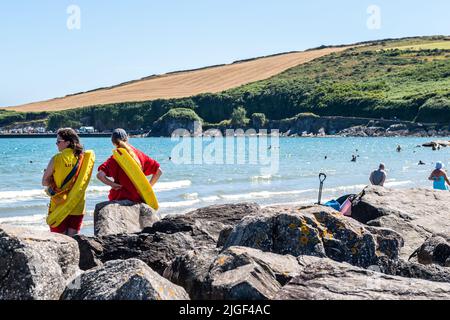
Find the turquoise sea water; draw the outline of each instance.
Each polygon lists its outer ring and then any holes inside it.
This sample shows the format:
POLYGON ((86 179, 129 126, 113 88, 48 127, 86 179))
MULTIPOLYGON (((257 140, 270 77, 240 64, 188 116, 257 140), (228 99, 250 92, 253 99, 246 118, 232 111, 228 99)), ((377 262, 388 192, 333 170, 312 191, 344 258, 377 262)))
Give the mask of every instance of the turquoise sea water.
MULTIPOLYGON (((427 179, 436 161, 441 161, 448 167, 450 163, 450 148, 444 148, 438 151, 416 147, 432 139, 425 138, 280 138, 279 147, 265 148, 268 157, 279 160, 279 169, 269 173, 261 170, 265 165, 249 163, 252 142, 264 146, 265 138, 252 137, 248 138, 230 138, 214 140, 220 145, 244 145, 241 164, 237 164, 238 152, 230 148, 223 150, 223 158, 233 159, 229 164, 217 164, 199 163, 212 141, 199 138, 188 139, 192 146, 192 156, 199 164, 178 164, 171 151, 180 143, 167 138, 151 138, 131 139, 131 143, 158 161, 164 173, 155 189, 161 206, 160 215, 184 213, 196 208, 214 204, 252 201, 264 205, 284 203, 313 203, 317 201, 319 172, 325 172, 328 177, 325 182, 323 199, 328 200, 349 193, 359 193, 368 183, 368 176, 381 162, 385 162, 388 172, 388 187, 397 188, 422 187, 431 188, 431 184, 427 179), (353 154, 359 155, 356 162, 350 162, 353 154), (396 152, 397 144, 402 145, 402 152, 396 152), (425 161, 426 165, 418 167, 419 160, 425 161)), ((54 139, 0 139, 0 223, 24 226, 46 230, 45 218, 49 200, 40 184, 43 170, 56 151, 54 139)), ((93 175, 87 194, 87 215, 84 220, 82 233, 91 234, 93 227, 92 214, 96 203, 106 201, 109 188, 103 185, 93 175)), ((109 157, 113 148, 109 138, 84 138, 82 142, 86 148, 95 150, 97 157, 96 168, 109 157)))

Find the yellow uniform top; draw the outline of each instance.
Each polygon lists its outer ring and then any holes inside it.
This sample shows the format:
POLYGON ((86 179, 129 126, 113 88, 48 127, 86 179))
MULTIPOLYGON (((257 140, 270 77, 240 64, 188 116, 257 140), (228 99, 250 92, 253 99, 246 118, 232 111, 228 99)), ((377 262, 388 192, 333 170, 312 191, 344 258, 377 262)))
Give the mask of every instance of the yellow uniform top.
MULTIPOLYGON (((65 179, 73 169, 77 163, 78 159, 71 148, 67 148, 54 156, 54 167, 53 178, 57 187, 60 188, 65 179)), ((83 215, 85 206, 85 193, 81 198, 79 203, 74 211, 69 215, 83 215)), ((50 204, 50 212, 56 209, 56 205, 51 199, 50 204)))

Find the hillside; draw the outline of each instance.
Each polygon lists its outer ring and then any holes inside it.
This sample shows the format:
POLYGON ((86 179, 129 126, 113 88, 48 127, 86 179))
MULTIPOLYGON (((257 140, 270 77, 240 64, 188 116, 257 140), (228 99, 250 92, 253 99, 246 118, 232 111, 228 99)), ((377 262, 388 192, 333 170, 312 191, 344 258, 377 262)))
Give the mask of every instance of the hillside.
POLYGON ((413 121, 450 123, 450 39, 429 37, 414 39, 382 41, 371 45, 356 48, 322 57, 306 64, 292 68, 270 79, 247 85, 227 92, 235 101, 241 99, 249 114, 256 112, 263 112, 271 119, 281 119, 303 112, 311 112, 321 115, 332 115, 377 118, 395 118, 413 121))
MULTIPOLYGON (((46 118, 49 130, 64 126, 94 125, 98 130, 109 130, 114 127, 150 130, 155 122, 170 110, 176 108, 186 108, 194 110, 208 127, 229 127, 233 111, 240 108, 249 119, 255 114, 270 121, 292 118, 301 113, 313 113, 320 116, 334 116, 394 119, 427 123, 450 124, 450 60, 449 37, 441 36, 382 40, 358 45, 350 48, 313 50, 304 52, 278 56, 277 58, 311 53, 323 55, 301 64, 296 65, 266 79, 253 82, 216 93, 203 93, 185 98, 159 99, 136 102, 125 102, 47 113, 19 113, 11 111, 0 113, 0 126, 13 122, 30 121, 46 118)), ((256 63, 257 59, 241 64, 256 63)), ((257 70, 264 70, 263 66, 259 65, 257 70)), ((206 72, 207 68, 197 72, 206 72)), ((268 60, 259 59, 260 63, 268 60)), ((200 83, 204 79, 197 79, 200 83)))
POLYGON ((223 91, 249 83, 265 79, 282 72, 290 68, 328 54, 345 50, 345 48, 324 48, 326 49, 301 52, 295 52, 238 62, 231 64, 189 71, 172 73, 158 76, 154 76, 126 83, 112 87, 100 89, 50 100, 11 107, 10 110, 26 112, 33 111, 57 111, 95 105, 100 105, 134 101, 142 101, 188 97, 204 93, 215 93, 223 91))

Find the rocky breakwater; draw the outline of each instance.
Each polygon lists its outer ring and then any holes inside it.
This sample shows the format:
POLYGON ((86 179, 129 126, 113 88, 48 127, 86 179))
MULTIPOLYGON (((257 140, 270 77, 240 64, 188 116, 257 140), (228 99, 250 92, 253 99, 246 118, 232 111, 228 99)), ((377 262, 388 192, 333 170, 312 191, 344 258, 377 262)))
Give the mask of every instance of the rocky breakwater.
POLYGON ((354 204, 354 218, 346 217, 331 208, 320 206, 277 206, 262 208, 255 204, 248 203, 213 206, 199 209, 184 215, 168 216, 137 232, 131 233, 101 235, 93 237, 77 236, 80 253, 79 266, 85 271, 76 277, 62 292, 61 299, 239 299, 262 300, 277 299, 450 299, 450 272, 448 267, 449 231, 447 227, 450 211, 440 205, 448 202, 447 195, 419 189, 399 191, 368 187, 354 204), (407 203, 420 196, 426 197, 428 207, 444 209, 439 214, 407 203), (423 217, 431 218, 429 223, 424 223, 423 217))
POLYGON ((268 126, 272 129, 279 129, 281 133, 290 136, 315 135, 333 135, 359 137, 369 137, 416 136, 421 137, 438 136, 450 136, 450 126, 441 124, 425 124, 407 121, 378 119, 363 118, 357 117, 327 116, 319 116, 309 113, 302 113, 293 118, 275 121, 271 121, 268 126))
POLYGON ((126 200, 120 201, 110 201, 97 204, 94 211, 94 231, 95 235, 102 236, 118 234, 140 232, 146 227, 152 226, 154 222, 160 220, 159 215, 154 210, 144 203, 136 203, 126 200))

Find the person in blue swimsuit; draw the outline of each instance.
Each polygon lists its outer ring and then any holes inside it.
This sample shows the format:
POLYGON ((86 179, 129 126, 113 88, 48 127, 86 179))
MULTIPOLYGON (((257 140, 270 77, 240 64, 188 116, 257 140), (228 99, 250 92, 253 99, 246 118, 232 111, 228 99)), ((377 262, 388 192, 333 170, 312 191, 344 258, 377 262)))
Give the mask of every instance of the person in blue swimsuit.
POLYGON ((450 181, 446 173, 443 168, 444 168, 444 166, 441 162, 437 162, 436 165, 435 169, 431 174, 429 178, 429 180, 433 181, 433 188, 436 190, 449 190, 450 181))

